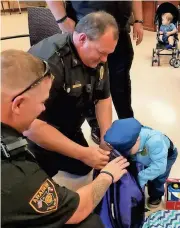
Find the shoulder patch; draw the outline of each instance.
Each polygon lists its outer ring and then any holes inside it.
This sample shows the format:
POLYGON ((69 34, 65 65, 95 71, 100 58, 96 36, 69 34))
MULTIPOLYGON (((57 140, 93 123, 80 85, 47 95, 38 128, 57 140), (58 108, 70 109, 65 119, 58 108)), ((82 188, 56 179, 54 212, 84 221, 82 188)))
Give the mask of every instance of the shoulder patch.
POLYGON ((40 213, 48 213, 57 210, 58 206, 58 198, 56 190, 54 184, 48 179, 46 179, 46 180, 40 187, 34 195, 29 202, 30 206, 37 212, 40 213))
POLYGON ((145 146, 141 152, 142 157, 143 156, 147 156, 148 152, 147 148, 145 146))

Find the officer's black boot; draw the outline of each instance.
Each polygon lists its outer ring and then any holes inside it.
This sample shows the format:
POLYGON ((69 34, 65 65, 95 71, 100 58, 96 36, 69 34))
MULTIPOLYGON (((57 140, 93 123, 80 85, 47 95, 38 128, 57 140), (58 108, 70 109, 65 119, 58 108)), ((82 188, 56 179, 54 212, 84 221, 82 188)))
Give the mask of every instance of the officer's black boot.
POLYGON ((94 120, 95 119, 88 121, 89 124, 91 128, 91 135, 92 139, 95 143, 99 145, 100 143, 100 128, 99 127, 96 119, 94 120))

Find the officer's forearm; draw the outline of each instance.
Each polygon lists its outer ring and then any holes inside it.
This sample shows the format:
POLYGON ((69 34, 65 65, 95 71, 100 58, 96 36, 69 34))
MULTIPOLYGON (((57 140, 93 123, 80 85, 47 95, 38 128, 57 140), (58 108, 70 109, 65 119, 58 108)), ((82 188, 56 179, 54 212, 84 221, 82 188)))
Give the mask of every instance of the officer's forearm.
POLYGON ((108 175, 104 174, 100 174, 92 183, 83 187, 78 190, 77 191, 80 197, 80 201, 79 205, 77 209, 73 215, 67 223, 68 224, 75 224, 79 223, 85 219, 94 209, 99 203, 109 187, 112 182, 112 178, 108 175))
POLYGON ((54 16, 56 20, 58 20, 62 18, 66 15, 65 2, 63 1, 46 1, 47 4, 49 8, 54 16))
POLYGON ((65 136, 60 132, 56 129, 45 122, 40 120, 36 119, 31 125, 28 131, 24 132, 23 134, 29 138, 30 140, 34 142, 41 147, 51 151, 55 151, 66 156, 67 156, 80 160, 82 160, 85 155, 85 150, 86 148, 74 142, 65 136))
POLYGON ((100 129, 101 135, 101 140, 103 139, 104 135, 106 132, 110 127, 112 123, 112 101, 111 97, 108 98, 103 100, 99 100, 99 101, 96 106, 96 115, 100 129))
POLYGON ((142 1, 138 1, 134 0, 132 2, 133 6, 132 4, 133 8, 133 15, 135 20, 143 20, 143 16, 142 5, 142 1))

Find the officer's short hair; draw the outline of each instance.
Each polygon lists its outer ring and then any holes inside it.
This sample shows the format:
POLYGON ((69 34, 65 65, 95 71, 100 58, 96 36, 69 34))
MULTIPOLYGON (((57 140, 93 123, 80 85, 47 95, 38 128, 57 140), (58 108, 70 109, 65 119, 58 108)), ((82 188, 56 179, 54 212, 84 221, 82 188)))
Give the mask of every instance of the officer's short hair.
POLYGON ((78 33, 85 33, 90 40, 95 40, 102 36, 105 32, 107 28, 112 27, 114 31, 114 38, 116 41, 119 37, 119 31, 117 23, 114 17, 108 13, 107 13, 103 11, 97 11, 99 12, 95 12, 88 14, 81 19, 77 24, 75 28, 75 31, 78 33))
POLYGON ((2 88, 4 87, 10 89, 18 89, 27 87, 30 84, 38 78, 43 76, 44 71, 44 67, 43 62, 39 59, 35 57, 34 57, 30 54, 23 51, 10 49, 5 51, 1 52, 1 78, 2 88))

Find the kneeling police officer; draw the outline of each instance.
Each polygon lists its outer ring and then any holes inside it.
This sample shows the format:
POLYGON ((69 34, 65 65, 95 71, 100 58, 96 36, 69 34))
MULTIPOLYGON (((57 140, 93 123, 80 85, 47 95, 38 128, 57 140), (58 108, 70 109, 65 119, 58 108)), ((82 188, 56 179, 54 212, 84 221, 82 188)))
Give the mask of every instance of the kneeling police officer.
POLYGON ((93 13, 87 15, 79 21, 73 34, 57 34, 42 41, 32 47, 28 52, 48 62, 52 73, 55 77, 52 88, 50 92, 50 97, 46 103, 46 109, 31 125, 28 131, 23 133, 31 140, 31 149, 34 153, 39 163, 42 167, 50 176, 54 176, 59 170, 65 171, 77 175, 86 175, 94 168, 99 169, 103 168, 109 161, 109 151, 107 151, 103 141, 103 137, 107 129, 111 126, 112 120, 112 104, 110 94, 108 68, 106 63, 108 55, 114 51, 117 43, 119 34, 117 24, 113 16, 102 11, 93 13), (89 147, 85 139, 81 130, 81 126, 85 119, 87 108, 93 100, 96 105, 96 113, 101 133, 101 148, 89 147))
POLYGON ((31 227, 56 228, 67 227, 90 228, 95 227, 99 228, 104 227, 99 217, 94 214, 90 214, 99 202, 112 182, 117 182, 126 171, 125 169, 129 163, 121 157, 114 160, 107 165, 93 182, 88 185, 81 188, 74 193, 66 188, 58 186, 40 167, 32 153, 27 147, 27 140, 23 137, 22 132, 28 129, 33 120, 45 109, 44 102, 48 98, 50 89, 52 82, 51 75, 47 63, 44 63, 29 54, 22 51, 9 50, 1 53, 1 105, 2 109, 1 116, 1 202, 2 209, 1 216, 1 226, 6 228, 23 227, 29 228, 31 227))

